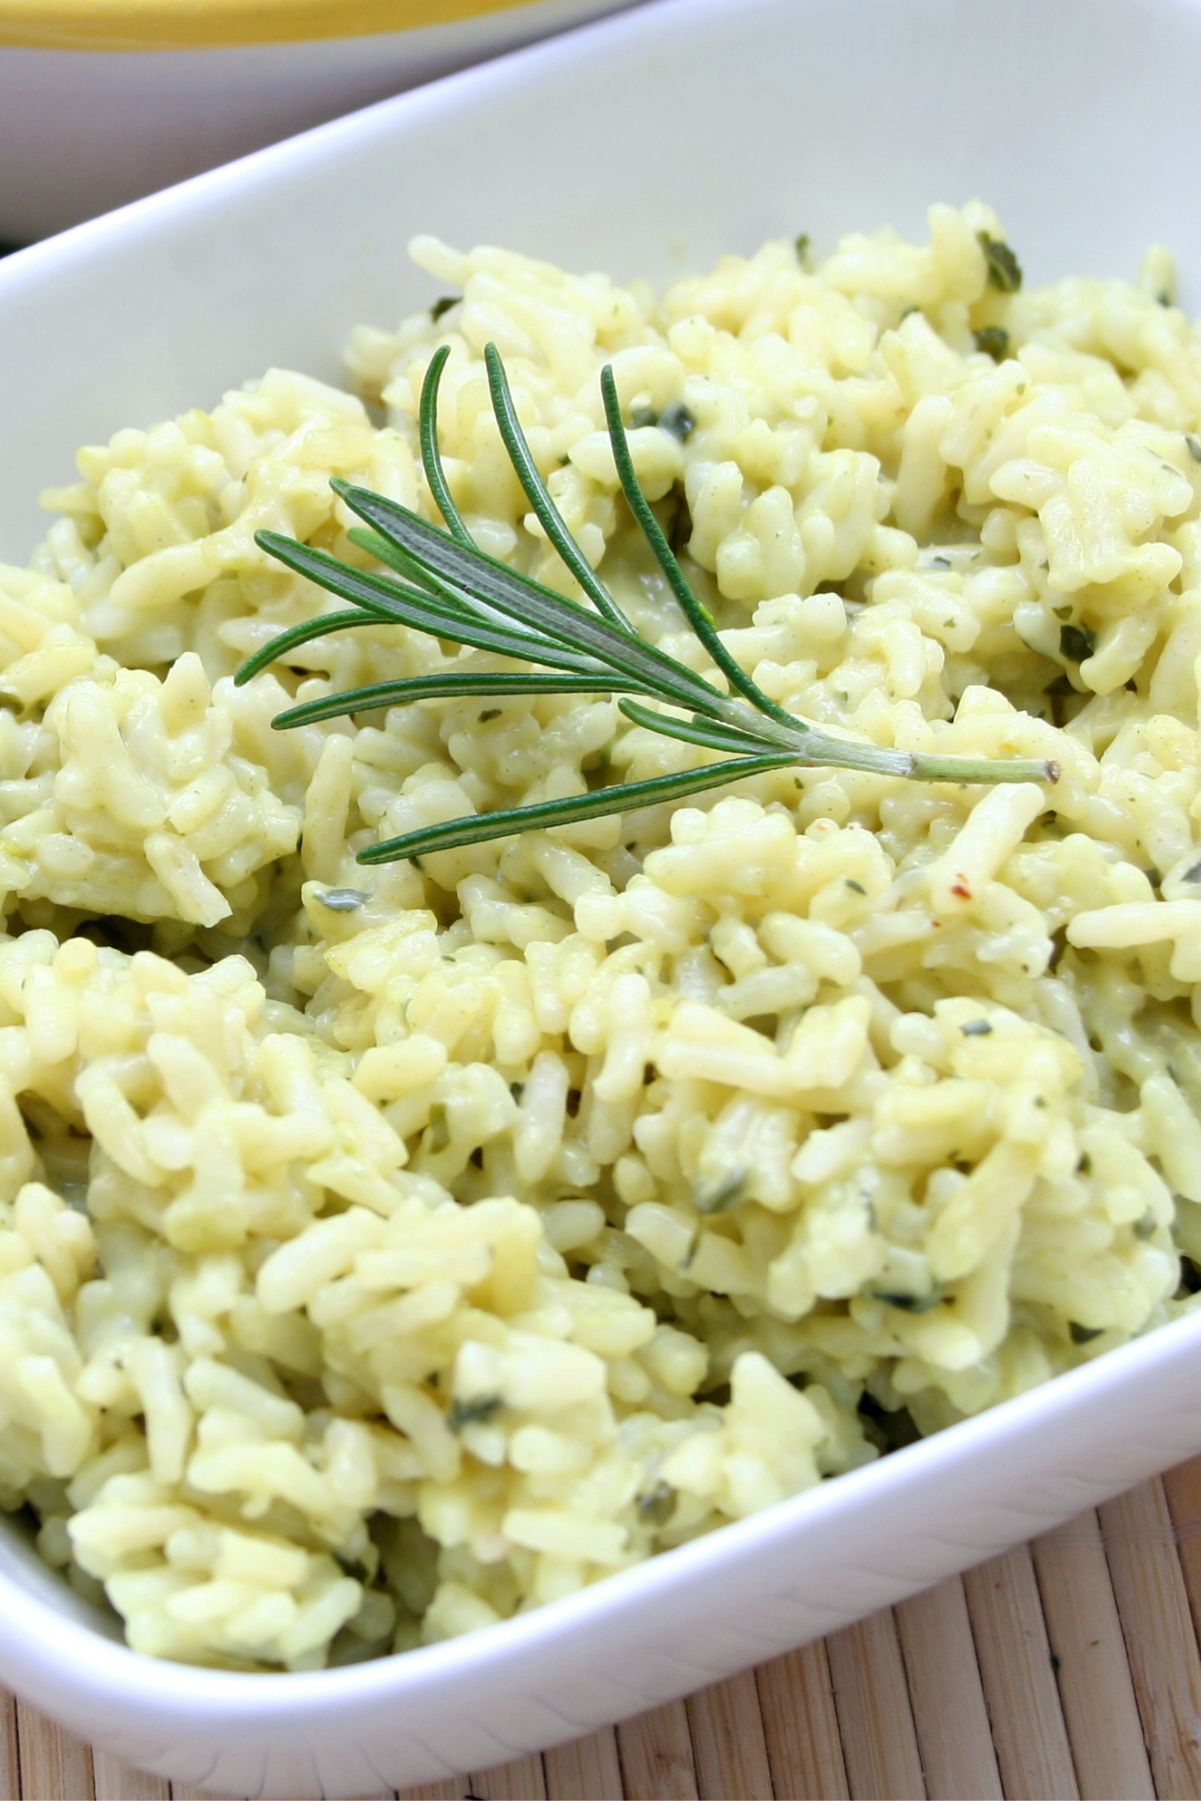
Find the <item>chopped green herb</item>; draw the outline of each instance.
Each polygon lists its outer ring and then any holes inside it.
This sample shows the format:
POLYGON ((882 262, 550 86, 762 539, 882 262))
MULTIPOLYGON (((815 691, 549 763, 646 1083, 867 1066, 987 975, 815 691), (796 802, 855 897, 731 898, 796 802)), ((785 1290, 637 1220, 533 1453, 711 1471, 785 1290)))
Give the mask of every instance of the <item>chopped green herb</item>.
POLYGON ((663 410, 658 421, 660 428, 676 438, 682 443, 687 440, 695 428, 696 422, 694 415, 683 403, 676 403, 663 410))
POLYGON ((799 263, 804 267, 809 267, 811 248, 811 238, 809 233, 801 233, 794 240, 794 248, 799 263))
POLYGON ((1088 1152, 1082 1152, 1078 1160, 1076 1168, 1078 1174, 1087 1175, 1091 1173, 1092 1165, 1091 1157, 1088 1152))
POLYGON ((436 323, 450 310, 459 303, 461 296, 445 295, 438 298, 430 305, 429 312, 431 322, 436 323))
POLYGON ((993 1030, 992 1024, 987 1019, 974 1019, 964 1023, 961 1028, 962 1034, 966 1036, 979 1036, 990 1035, 993 1030))
POLYGON ((916 1442, 920 1436, 908 1410, 903 1408, 892 1410, 883 1408, 870 1394, 863 1394, 857 1410, 863 1422, 866 1436, 883 1452, 895 1451, 916 1442))
POLYGON ((488 723, 493 721, 501 716, 501 708, 486 708, 479 715, 479 721, 482 723, 488 723))
POLYGON ((430 1149, 436 1153, 447 1148, 450 1138, 447 1109, 444 1103, 436 1102, 430 1107, 429 1120, 430 1149))
POLYGON ((516 1101, 520 1102, 524 1092, 524 1083, 520 1081, 514 1081, 510 1083, 510 1092, 512 1096, 516 1101))
POLYGON ((1006 241, 994 238, 987 232, 981 231, 977 235, 987 263, 988 280, 991 285, 1005 293, 1014 293, 1021 289, 1022 282, 1022 271, 1017 256, 1006 241))
POLYGON ((973 336, 976 349, 990 356, 994 362, 1001 363, 1008 357, 1010 346, 1009 332, 1001 327, 990 326, 973 331, 973 336))
POLYGON ((943 554, 936 554, 927 561, 926 567, 944 570, 951 568, 951 559, 943 554))
POLYGON ((1194 461, 1201 462, 1201 440, 1195 434, 1187 433, 1184 438, 1189 455, 1194 461))
POLYGON ((1071 1320, 1069 1324, 1069 1333, 1073 1344, 1080 1346, 1085 1345, 1103 1334, 1105 1328, 1089 1328, 1071 1320))
POLYGON ((697 1211, 704 1215, 714 1215, 724 1211, 741 1197, 750 1173, 744 1169, 732 1171, 708 1184, 699 1184, 694 1188, 693 1199, 697 1211))
POLYGON ((1074 625, 1064 625, 1060 631, 1060 642, 1059 647, 1062 655, 1069 660, 1078 664, 1092 655, 1096 647, 1096 634, 1090 628, 1074 625))
POLYGON ((860 895, 866 895, 866 889, 863 884, 853 878, 845 878, 845 887, 860 895))
POLYGON ((944 1291, 937 1287, 926 1295, 918 1295, 880 1290, 870 1290, 872 1298, 892 1308, 914 1314, 922 1314, 932 1310, 940 1304, 944 1298, 944 1291))
POLYGON ((1156 300, 1159 305, 1166 308, 1172 306, 1173 302, 1173 298, 1169 290, 1163 289, 1156 294, 1156 300))
POLYGON ((348 887, 326 889, 317 897, 323 906, 335 912, 352 912, 363 906, 370 898, 370 892, 348 887))
POLYGON ((650 1525, 664 1525, 675 1512, 678 1498, 677 1489, 661 1479, 652 1488, 635 1496, 635 1507, 641 1519, 650 1525))
POLYGON ((499 1411, 503 1403, 499 1395, 492 1394, 474 1397, 463 1400, 457 1398, 453 1399, 447 1412, 446 1421, 451 1431, 458 1432, 468 1426, 487 1422, 499 1411))

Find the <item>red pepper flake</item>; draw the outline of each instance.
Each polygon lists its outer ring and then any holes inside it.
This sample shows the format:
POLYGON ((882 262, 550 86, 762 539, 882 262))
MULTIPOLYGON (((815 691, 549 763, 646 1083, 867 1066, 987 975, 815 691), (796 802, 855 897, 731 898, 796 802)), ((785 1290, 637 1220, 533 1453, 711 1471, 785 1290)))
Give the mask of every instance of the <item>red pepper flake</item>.
POLYGON ((972 894, 965 877, 959 873, 950 885, 950 892, 961 899, 968 900, 972 899, 972 894))

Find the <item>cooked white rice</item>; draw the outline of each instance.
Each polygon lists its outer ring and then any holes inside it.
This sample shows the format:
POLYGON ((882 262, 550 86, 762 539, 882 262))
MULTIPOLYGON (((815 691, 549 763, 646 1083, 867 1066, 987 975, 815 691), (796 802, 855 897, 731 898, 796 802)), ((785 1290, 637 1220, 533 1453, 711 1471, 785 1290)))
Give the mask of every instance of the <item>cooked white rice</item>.
POLYGON ((521 1611, 876 1456, 883 1443, 987 1407, 1158 1324, 1184 1303, 1201 1247, 1201 738, 1201 339, 1171 302, 1166 259, 1149 257, 1139 286, 1079 279, 1011 295, 989 282, 990 211, 934 207, 928 244, 853 236, 818 266, 784 242, 653 295, 483 248, 467 256, 421 239, 416 260, 463 299, 446 313, 355 334, 349 364, 363 401, 283 370, 175 421, 86 450, 32 569, 0 568, 0 876, 9 934, 0 945, 0 1505, 35 1511, 43 1555, 119 1610, 135 1648, 204 1663, 302 1668, 442 1637, 521 1611), (355 556, 331 473, 429 509, 414 450, 416 397, 433 346, 450 343, 440 422, 453 490, 481 544, 562 588, 567 576, 527 513, 488 408, 482 346, 500 346, 535 455, 573 532, 645 632, 704 666, 619 497, 597 378, 613 362, 639 473, 738 660, 791 709, 891 746, 1057 759, 1057 787, 956 788, 817 769, 773 772, 717 796, 363 872, 356 849, 429 822, 687 767, 709 754, 627 725, 607 698, 437 702, 274 734, 269 721, 291 698, 448 666, 451 650, 398 628, 319 640, 239 691, 230 678, 250 650, 328 602, 254 546, 264 526, 355 556))

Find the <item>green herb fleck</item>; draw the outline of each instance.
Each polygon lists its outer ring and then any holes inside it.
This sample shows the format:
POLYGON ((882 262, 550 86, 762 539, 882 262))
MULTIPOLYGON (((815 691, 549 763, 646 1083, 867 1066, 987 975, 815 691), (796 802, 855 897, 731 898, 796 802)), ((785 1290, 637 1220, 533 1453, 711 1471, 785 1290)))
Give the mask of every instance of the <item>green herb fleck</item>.
POLYGON ((1173 298, 1169 290, 1165 289, 1161 289, 1156 295, 1156 300, 1159 305, 1166 308, 1172 306, 1173 302, 1173 298))
POLYGON ((430 1149, 436 1153, 446 1149, 450 1141, 449 1123, 446 1105, 441 1102, 436 1102, 430 1107, 428 1128, 430 1137, 430 1149))
POLYGON ((1064 625, 1060 631, 1060 650, 1062 655, 1070 661, 1078 664, 1092 655, 1096 647, 1096 634, 1090 628, 1076 625, 1064 625))
POLYGON ((929 568, 944 570, 949 570, 951 567, 951 559, 943 554, 936 554, 930 558, 925 566, 929 568))
POLYGON ((1008 331, 1001 327, 992 326, 973 331, 976 350, 988 354, 997 364, 1002 362, 1009 356, 1010 340, 1008 331))
POLYGON ((1090 1328, 1072 1320, 1069 1324, 1069 1333, 1073 1344, 1080 1346, 1085 1345, 1103 1334, 1105 1328, 1090 1328))
POLYGON ((676 403, 663 410, 658 421, 660 428, 674 437, 682 443, 688 439, 695 428, 696 423, 695 416, 683 403, 676 403))
POLYGON ((370 892, 348 887, 327 889, 317 896, 323 906, 335 912, 352 912, 364 905, 370 898, 370 892))
POLYGON ((809 266, 812 245, 810 233, 800 233, 794 240, 794 247, 798 262, 805 268, 809 266))
POLYGON ((1191 458, 1197 462, 1201 462, 1201 439, 1191 433, 1186 433, 1185 438, 1186 447, 1191 458))
POLYGON ((656 1526, 666 1524, 675 1512, 678 1498, 677 1489, 661 1479, 650 1489, 638 1494, 635 1498, 635 1507, 640 1518, 647 1524, 656 1526))
POLYGON ((857 1410, 863 1422, 866 1436, 883 1452, 892 1452, 917 1442, 920 1436, 908 1410, 903 1408, 892 1410, 883 1408, 871 1395, 865 1393, 860 1400, 857 1410))
POLYGON ((480 723, 490 723, 501 716, 501 708, 487 708, 482 710, 478 717, 480 723))
POLYGON ((1078 1174, 1087 1175, 1091 1173, 1092 1167, 1091 1155, 1087 1152, 1082 1152, 1079 1157, 1076 1168, 1078 1174))
POLYGON ((450 310, 459 303, 461 296, 445 295, 436 299, 429 308, 429 315, 431 322, 436 323, 450 310))
POLYGON ((1006 241, 994 238, 987 232, 981 231, 977 235, 987 263, 988 280, 991 285, 1005 293, 1013 293, 1020 290, 1022 283, 1022 271, 1017 256, 1006 241))
POLYGON ((712 1182, 699 1184, 694 1188, 693 1199, 697 1211, 703 1215, 713 1215, 723 1212, 740 1198, 747 1184, 749 1172, 743 1168, 726 1173, 712 1182))
POLYGON ((499 1395, 492 1394, 473 1397, 468 1399, 453 1399, 447 1412, 446 1421, 451 1431, 459 1432, 468 1426, 485 1423, 499 1411, 503 1403, 499 1395))
POLYGON ((892 1308, 913 1314, 923 1314, 936 1308, 944 1298, 944 1291, 940 1288, 936 1288, 928 1294, 923 1295, 877 1290, 870 1291, 872 1298, 892 1308))
POLYGON ((847 888, 860 895, 866 895, 866 889, 864 885, 854 878, 845 878, 844 881, 847 888))

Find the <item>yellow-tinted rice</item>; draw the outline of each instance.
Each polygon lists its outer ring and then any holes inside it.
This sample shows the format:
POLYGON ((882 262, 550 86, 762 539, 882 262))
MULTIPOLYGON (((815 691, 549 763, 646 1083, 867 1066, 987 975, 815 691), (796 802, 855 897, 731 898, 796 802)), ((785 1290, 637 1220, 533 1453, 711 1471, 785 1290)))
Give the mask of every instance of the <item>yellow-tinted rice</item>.
POLYGON ((1201 1254, 1201 739, 1201 339, 1173 304, 1159 252, 1136 285, 1082 279, 1008 295, 989 282, 991 212, 934 207, 926 244, 853 236, 813 268, 782 242, 655 295, 482 248, 467 256, 421 239, 416 259, 463 299, 443 316, 355 334, 349 364, 360 399, 283 370, 183 418, 88 449, 32 568, 0 571, 0 1345, 0 1504, 35 1510, 43 1555, 118 1609, 136 1648, 193 1661, 302 1668, 444 1636, 523 1610, 874 1457, 911 1419, 925 1432, 1019 1392, 1170 1317, 1201 1254), (415 451, 416 396, 433 347, 451 344, 439 424, 452 488, 482 546, 561 588, 568 579, 528 513, 489 412, 482 351, 501 349, 535 456, 572 531, 646 634, 704 666, 619 497, 597 377, 613 362, 639 474, 733 652, 771 695, 806 716, 892 746, 1059 761, 1055 789, 931 787, 819 768, 776 771, 719 795, 364 872, 355 850, 425 823, 687 767, 710 754, 627 725, 609 699, 451 700, 273 734, 270 719, 294 697, 487 659, 396 628, 326 637, 238 691, 232 673, 275 631, 324 610, 328 598, 255 547, 263 526, 357 557, 328 478, 341 474, 429 510, 415 451))

